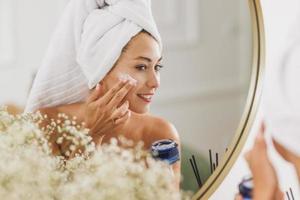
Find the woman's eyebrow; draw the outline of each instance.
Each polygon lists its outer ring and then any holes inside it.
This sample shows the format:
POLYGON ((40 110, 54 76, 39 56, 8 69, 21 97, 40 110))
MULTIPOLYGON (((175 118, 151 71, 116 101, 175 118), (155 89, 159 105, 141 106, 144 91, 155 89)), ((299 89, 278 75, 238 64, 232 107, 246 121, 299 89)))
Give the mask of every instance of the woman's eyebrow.
MULTIPOLYGON (((135 58, 136 60, 140 59, 144 60, 148 62, 152 62, 152 60, 150 58, 142 56, 138 56, 140 57, 135 58)), ((162 59, 162 58, 161 56, 158 61, 159 63, 162 59)))

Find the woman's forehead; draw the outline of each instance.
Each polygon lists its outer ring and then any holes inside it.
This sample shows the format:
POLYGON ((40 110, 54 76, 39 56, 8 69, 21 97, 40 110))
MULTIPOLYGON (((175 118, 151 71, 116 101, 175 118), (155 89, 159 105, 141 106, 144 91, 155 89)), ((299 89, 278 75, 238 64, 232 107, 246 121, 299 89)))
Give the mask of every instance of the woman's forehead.
POLYGON ((161 53, 159 45, 155 39, 151 36, 149 34, 145 33, 141 32, 143 33, 140 33, 131 39, 131 41, 129 42, 125 52, 124 53, 131 57, 135 59, 140 58, 149 58, 152 60, 159 60, 161 57, 161 53))

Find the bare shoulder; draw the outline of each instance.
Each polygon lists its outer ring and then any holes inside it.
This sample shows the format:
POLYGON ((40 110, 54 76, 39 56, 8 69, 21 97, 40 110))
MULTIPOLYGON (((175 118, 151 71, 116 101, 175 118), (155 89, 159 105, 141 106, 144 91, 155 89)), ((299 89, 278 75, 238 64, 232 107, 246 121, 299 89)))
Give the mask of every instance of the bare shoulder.
POLYGON ((148 139, 152 140, 153 141, 163 139, 171 139, 176 141, 180 144, 180 140, 178 132, 174 125, 168 121, 162 118, 150 115, 149 114, 146 118, 147 122, 147 130, 148 128, 147 135, 148 139))
POLYGON ((48 107, 50 108, 41 108, 38 110, 43 116, 46 115, 47 117, 47 119, 55 119, 57 117, 58 111, 57 109, 53 107, 48 107))

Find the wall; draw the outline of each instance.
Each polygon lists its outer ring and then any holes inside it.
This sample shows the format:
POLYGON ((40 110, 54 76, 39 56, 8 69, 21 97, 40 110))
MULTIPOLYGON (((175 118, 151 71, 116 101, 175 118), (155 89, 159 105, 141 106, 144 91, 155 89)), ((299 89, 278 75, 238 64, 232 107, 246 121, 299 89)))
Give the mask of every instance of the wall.
POLYGON ((1 0, 1 9, 5 10, 8 12, 4 17, 2 14, 2 20, 0 24, 0 32, 4 33, 0 44, 1 48, 0 54, 7 54, 7 48, 9 51, 9 59, 4 60, 0 58, 0 88, 1 92, 0 99, 1 104, 9 102, 17 104, 21 106, 25 104, 32 78, 36 70, 39 66, 48 44, 50 38, 59 16, 61 14, 62 4, 59 0, 44 1, 36 0, 1 0), (5 40, 5 44, 1 42, 5 40))

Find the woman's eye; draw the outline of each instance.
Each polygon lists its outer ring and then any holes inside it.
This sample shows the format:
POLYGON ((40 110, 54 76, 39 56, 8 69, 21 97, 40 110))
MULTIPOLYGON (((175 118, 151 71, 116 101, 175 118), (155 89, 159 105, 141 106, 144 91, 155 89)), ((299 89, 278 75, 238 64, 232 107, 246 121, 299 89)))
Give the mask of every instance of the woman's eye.
POLYGON ((156 65, 155 67, 155 71, 159 71, 164 67, 161 65, 156 65))
POLYGON ((141 71, 145 71, 147 68, 147 66, 143 65, 139 65, 135 67, 137 68, 136 69, 140 70, 141 71))

